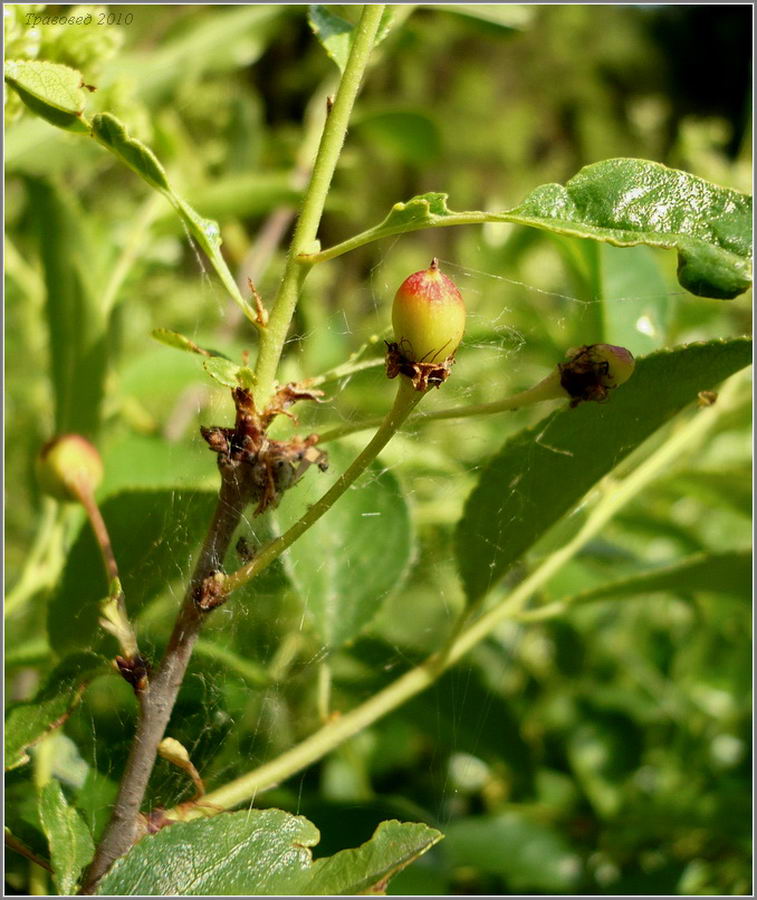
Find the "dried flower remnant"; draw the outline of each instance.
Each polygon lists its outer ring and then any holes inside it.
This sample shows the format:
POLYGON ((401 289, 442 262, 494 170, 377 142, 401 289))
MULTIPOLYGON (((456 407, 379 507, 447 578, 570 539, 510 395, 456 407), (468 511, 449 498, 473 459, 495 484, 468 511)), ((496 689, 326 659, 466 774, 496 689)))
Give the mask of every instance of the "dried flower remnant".
POLYGON ((301 400, 319 400, 321 392, 301 389, 294 385, 288 385, 278 391, 267 408, 258 414, 251 392, 243 388, 235 388, 232 393, 236 409, 236 421, 233 428, 215 427, 202 427, 201 433, 211 449, 218 455, 218 464, 223 476, 234 480, 245 502, 257 502, 255 515, 260 515, 268 509, 277 506, 283 493, 297 483, 311 465, 317 465, 322 472, 329 466, 326 453, 317 449, 318 435, 312 434, 303 439, 298 437, 285 441, 278 441, 268 438, 267 431, 276 416, 280 414, 292 415, 286 410, 294 403, 301 400))
POLYGON ((608 398, 609 392, 627 381, 631 376, 635 367, 635 362, 631 352, 622 347, 605 344, 594 344, 567 351, 568 361, 558 364, 561 388, 571 397, 571 407, 590 401, 603 402, 608 398))

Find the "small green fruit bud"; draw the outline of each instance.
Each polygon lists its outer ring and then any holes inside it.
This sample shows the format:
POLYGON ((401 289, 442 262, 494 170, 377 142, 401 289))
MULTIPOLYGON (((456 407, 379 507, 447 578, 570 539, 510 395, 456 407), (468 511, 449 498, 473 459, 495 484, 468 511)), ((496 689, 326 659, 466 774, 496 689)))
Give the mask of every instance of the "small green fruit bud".
POLYGON ((440 271, 437 259, 433 259, 428 269, 411 274, 399 288, 394 299, 392 315, 395 340, 402 355, 411 362, 431 364, 443 362, 453 356, 463 336, 465 321, 465 307, 461 294, 453 282, 440 271))
POLYGON ((88 441, 80 435, 70 434, 57 437, 46 443, 38 455, 36 466, 39 483, 44 492, 61 501, 79 501, 83 493, 93 493, 99 485, 103 476, 103 465, 97 449, 88 441))

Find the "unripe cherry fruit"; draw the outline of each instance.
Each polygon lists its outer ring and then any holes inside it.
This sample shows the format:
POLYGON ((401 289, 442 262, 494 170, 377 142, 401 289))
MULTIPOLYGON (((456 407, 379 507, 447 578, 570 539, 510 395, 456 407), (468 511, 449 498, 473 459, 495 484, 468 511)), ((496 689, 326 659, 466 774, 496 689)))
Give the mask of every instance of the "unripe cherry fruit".
POLYGON ((93 494, 103 479, 103 464, 97 449, 86 439, 76 434, 67 434, 53 439, 44 445, 36 461, 37 476, 41 487, 44 492, 61 501, 73 502, 81 500, 82 494, 93 494))
POLYGON ((441 363, 453 355, 463 337, 465 322, 465 307, 461 294, 453 282, 440 271, 438 261, 435 257, 428 268, 412 274, 401 284, 394 298, 392 314, 395 340, 402 355, 411 362, 426 363, 441 363))

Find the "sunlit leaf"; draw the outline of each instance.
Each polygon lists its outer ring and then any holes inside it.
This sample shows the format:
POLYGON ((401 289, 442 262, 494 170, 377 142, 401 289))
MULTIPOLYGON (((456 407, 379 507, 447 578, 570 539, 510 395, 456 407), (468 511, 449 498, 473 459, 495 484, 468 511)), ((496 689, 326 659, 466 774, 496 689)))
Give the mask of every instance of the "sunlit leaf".
POLYGON ((87 133, 88 125, 81 120, 86 103, 86 94, 82 88, 83 80, 81 73, 64 65, 45 61, 29 60, 12 60, 5 63, 5 81, 13 87, 27 106, 35 113, 55 126, 68 130, 87 133))
POLYGON ((227 387, 234 388, 238 386, 238 374, 240 367, 236 364, 229 360, 221 357, 213 357, 208 359, 203 363, 203 367, 208 374, 212 378, 217 382, 227 387))
POLYGON ((440 840, 443 835, 425 825, 388 821, 380 824, 370 841, 358 847, 313 861, 311 849, 321 839, 318 829, 306 819, 277 809, 251 809, 204 820, 176 824, 142 840, 124 857, 117 861, 97 887, 101 895, 322 895, 372 893, 382 892, 389 879, 440 840))
POLYGON ((349 22, 331 12, 325 5, 309 5, 308 12, 308 23, 329 57, 338 67, 343 72, 349 55, 353 25, 349 22))
POLYGON ((152 186, 162 191, 169 192, 170 190, 165 170, 151 150, 140 141, 128 135, 126 127, 114 116, 108 113, 95 115, 92 123, 93 135, 130 168, 142 177, 152 186))
POLYGON ((524 224, 556 233, 596 240, 623 247, 644 244, 678 251, 678 275, 681 286, 700 296, 730 299, 746 291, 751 286, 751 196, 715 185, 693 175, 642 159, 612 159, 587 166, 565 184, 545 184, 532 191, 521 205, 504 212, 471 211, 453 212, 446 207, 447 194, 429 193, 395 205, 384 222, 318 255, 327 260, 376 239, 425 228, 492 222, 524 224))

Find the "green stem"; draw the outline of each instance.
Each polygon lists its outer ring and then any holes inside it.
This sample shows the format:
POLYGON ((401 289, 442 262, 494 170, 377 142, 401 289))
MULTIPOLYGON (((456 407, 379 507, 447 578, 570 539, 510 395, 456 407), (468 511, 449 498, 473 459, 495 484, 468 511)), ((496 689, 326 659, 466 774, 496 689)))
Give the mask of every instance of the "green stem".
POLYGON ((602 531, 623 506, 634 499, 659 476, 666 473, 677 461, 700 442, 717 421, 733 407, 734 385, 733 380, 714 406, 697 411, 687 423, 669 436, 659 449, 602 497, 583 525, 571 540, 547 558, 509 594, 461 632, 445 651, 435 654, 357 707, 329 722, 299 744, 275 759, 206 795, 202 806, 184 815, 177 809, 168 812, 168 817, 194 818, 215 813, 253 800, 257 794, 270 788, 321 758, 345 741, 427 688, 507 618, 518 618, 530 598, 591 540, 602 531))
MULTIPOLYGON (((527 406, 553 399, 568 399, 567 393, 559 387, 559 382, 553 373, 534 387, 494 402, 457 407, 427 412, 420 412, 410 417, 410 422, 417 423, 429 420, 455 419, 494 414, 507 411, 515 411, 527 406)), ((355 424, 348 424, 331 429, 319 435, 319 445, 358 432, 376 427, 382 420, 377 417, 355 424)))
POLYGON ((414 389, 410 381, 404 376, 400 376, 398 388, 393 406, 368 444, 323 496, 307 510, 301 518, 282 535, 263 547, 250 562, 225 578, 223 584, 223 591, 228 594, 242 586, 254 578, 277 558, 306 531, 327 512, 336 501, 357 479, 378 455, 424 395, 414 389))
POLYGON ((257 393, 262 401, 270 395, 279 361, 298 299, 301 287, 309 268, 298 263, 297 256, 313 249, 329 189, 345 138, 353 106, 357 96, 384 9, 382 4, 364 6, 359 22, 355 29, 351 51, 332 107, 327 117, 312 173, 292 240, 284 273, 266 328, 261 330, 261 341, 256 367, 257 393))
POLYGON ((470 212, 455 213, 430 221, 423 220, 385 228, 380 225, 360 233, 330 248, 314 253, 303 253, 299 258, 298 262, 305 267, 330 260, 345 254, 366 244, 390 236, 433 227, 448 227, 471 224, 481 224, 493 221, 503 223, 513 221, 518 221, 518 217, 507 217, 507 214, 494 214, 483 212, 474 211, 470 212))

